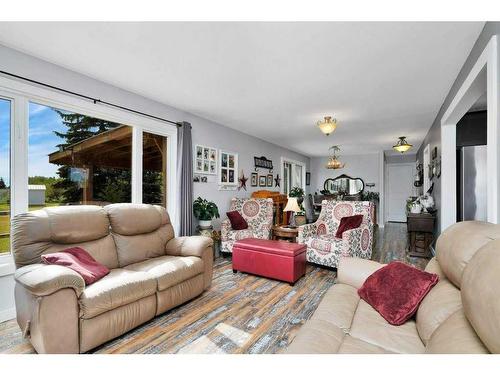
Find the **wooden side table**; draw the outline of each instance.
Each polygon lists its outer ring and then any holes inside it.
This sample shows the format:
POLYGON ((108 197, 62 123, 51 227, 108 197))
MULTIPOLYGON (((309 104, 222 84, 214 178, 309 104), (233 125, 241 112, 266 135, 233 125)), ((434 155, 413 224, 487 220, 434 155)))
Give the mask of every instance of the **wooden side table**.
POLYGON ((427 213, 417 214, 408 213, 407 218, 407 229, 409 234, 410 240, 409 248, 408 252, 410 256, 429 258, 431 257, 430 245, 432 244, 434 237, 434 230, 435 216, 427 213))
POLYGON ((292 228, 291 228, 284 226, 280 226, 276 225, 272 227, 272 239, 275 240, 284 240, 292 242, 297 242, 298 231, 298 227, 292 228))

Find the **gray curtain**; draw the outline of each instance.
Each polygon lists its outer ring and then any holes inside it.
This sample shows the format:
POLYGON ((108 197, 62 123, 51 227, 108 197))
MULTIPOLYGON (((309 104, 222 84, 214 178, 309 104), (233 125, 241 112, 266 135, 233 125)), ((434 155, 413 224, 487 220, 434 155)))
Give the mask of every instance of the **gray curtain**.
POLYGON ((178 205, 180 224, 179 236, 188 236, 192 234, 193 226, 193 216, 192 212, 193 194, 193 168, 192 149, 191 124, 187 122, 182 122, 178 128, 177 161, 177 181, 178 205))

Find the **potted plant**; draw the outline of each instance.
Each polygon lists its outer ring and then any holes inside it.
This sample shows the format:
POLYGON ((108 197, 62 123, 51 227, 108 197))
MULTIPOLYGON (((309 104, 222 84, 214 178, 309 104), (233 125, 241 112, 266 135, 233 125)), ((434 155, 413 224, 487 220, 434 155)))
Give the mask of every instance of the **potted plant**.
POLYGON ((211 227, 213 217, 214 218, 218 218, 220 217, 217 205, 213 202, 206 200, 199 197, 193 202, 193 211, 194 215, 199 221, 200 227, 206 228, 211 227))

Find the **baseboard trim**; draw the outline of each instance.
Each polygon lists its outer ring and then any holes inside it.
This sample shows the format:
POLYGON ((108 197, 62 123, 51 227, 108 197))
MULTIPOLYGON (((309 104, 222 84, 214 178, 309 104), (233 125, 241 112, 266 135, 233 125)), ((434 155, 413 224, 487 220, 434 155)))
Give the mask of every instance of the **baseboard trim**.
POLYGON ((16 317, 16 312, 15 308, 12 308, 8 309, 0 311, 0 322, 4 322, 5 321, 10 320, 16 317))

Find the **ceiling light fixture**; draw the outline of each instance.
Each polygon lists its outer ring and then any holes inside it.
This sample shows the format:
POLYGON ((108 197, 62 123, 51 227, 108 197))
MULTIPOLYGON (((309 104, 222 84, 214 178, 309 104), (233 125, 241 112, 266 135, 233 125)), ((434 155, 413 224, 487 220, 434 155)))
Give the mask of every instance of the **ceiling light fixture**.
POLYGON ((319 121, 318 120, 317 125, 321 131, 322 132, 327 136, 333 132, 336 129, 337 125, 337 120, 333 118, 330 116, 325 116, 323 121, 319 121))
POLYGON ((393 147, 393 149, 401 153, 404 153, 410 150, 413 146, 406 141, 406 137, 405 136, 401 136, 398 141, 393 147))
POLYGON ((344 168, 345 164, 346 163, 341 163, 336 154, 337 152, 341 152, 339 146, 333 146, 329 149, 332 153, 332 155, 330 156, 326 166, 327 169, 340 169, 344 168))

